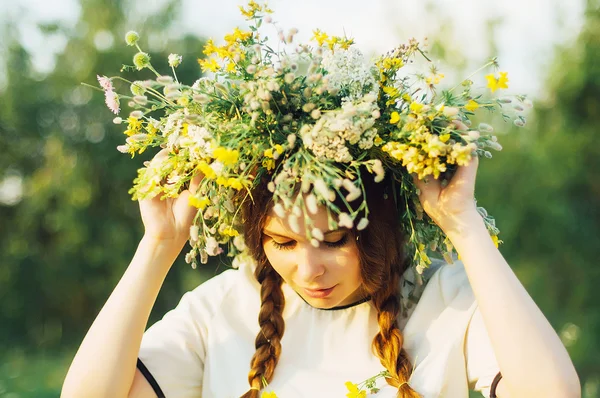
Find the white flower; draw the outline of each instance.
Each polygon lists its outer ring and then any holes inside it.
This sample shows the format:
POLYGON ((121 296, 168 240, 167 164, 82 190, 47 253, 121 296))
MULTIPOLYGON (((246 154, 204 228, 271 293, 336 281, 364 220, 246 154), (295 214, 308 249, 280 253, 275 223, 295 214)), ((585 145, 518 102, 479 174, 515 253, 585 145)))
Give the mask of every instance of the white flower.
POLYGON ((238 235, 234 237, 233 242, 234 246, 240 251, 244 251, 246 248, 246 247, 245 241, 243 235, 238 235))
POLYGON ((312 229, 311 233, 313 237, 320 241, 323 241, 324 239, 324 235, 322 231, 318 228, 316 228, 316 227, 312 229))
POLYGON ((369 92, 374 92, 378 87, 371 68, 365 61, 363 54, 355 47, 351 47, 346 50, 337 47, 334 51, 328 49, 324 51, 323 57, 321 65, 327 72, 327 86, 330 91, 338 91, 342 89, 347 89, 349 94, 347 99, 351 101, 363 97, 363 95, 369 92))
POLYGON ((219 161, 215 161, 211 163, 210 166, 214 171, 218 177, 219 176, 222 175, 224 168, 225 167, 223 163, 219 161))
POLYGON ((339 218, 338 225, 341 227, 345 227, 349 229, 353 229, 353 221, 349 214, 343 212, 339 214, 339 218))
POLYGON ((318 194, 323 198, 332 202, 333 201, 335 200, 335 192, 334 192, 328 188, 325 182, 321 179, 317 179, 314 183, 314 188, 317 193, 318 194))
POLYGON ((288 224, 290 225, 290 229, 295 233, 300 233, 300 229, 298 221, 298 217, 297 217, 291 213, 288 217, 288 224))
POLYGON ((311 214, 316 214, 318 211, 318 205, 317 200, 314 194, 310 193, 306 198, 306 206, 308 210, 311 214))
POLYGON ((168 62, 170 67, 176 68, 177 67, 181 64, 182 60, 182 56, 180 55, 171 53, 168 57, 168 62))
POLYGON ((358 229, 356 230, 361 230, 365 229, 368 225, 369 222, 367 218, 362 218, 359 222, 356 228, 358 229))
POLYGON ((274 205, 273 210, 278 217, 283 218, 285 217, 285 211, 281 203, 278 203, 274 205))
POLYGON ((219 254, 220 252, 219 244, 218 243, 214 237, 211 236, 206 239, 206 250, 209 256, 215 256, 219 254))
POLYGON ((198 241, 199 237, 199 227, 196 225, 192 225, 190 228, 190 236, 192 241, 198 241))
POLYGON ((375 172, 376 176, 374 180, 376 182, 380 182, 384 179, 385 175, 385 172, 382 163, 379 159, 375 159, 373 162, 373 171, 375 172))

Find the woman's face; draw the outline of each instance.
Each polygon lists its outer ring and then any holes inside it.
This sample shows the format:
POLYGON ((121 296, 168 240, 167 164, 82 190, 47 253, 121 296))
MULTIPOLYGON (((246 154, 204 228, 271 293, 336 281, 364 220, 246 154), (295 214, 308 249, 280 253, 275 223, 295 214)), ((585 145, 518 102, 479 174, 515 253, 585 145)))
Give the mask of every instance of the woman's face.
POLYGON ((289 285, 307 302, 313 307, 325 309, 354 303, 367 295, 361 289, 362 284, 359 259, 358 247, 351 231, 346 229, 328 231, 327 211, 321 206, 318 213, 312 217, 313 225, 321 230, 325 237, 318 247, 314 247, 306 237, 305 225, 301 220, 299 224, 300 230, 298 234, 294 233, 286 220, 279 217, 272 212, 267 217, 263 230, 263 247, 269 262, 282 278, 289 285))

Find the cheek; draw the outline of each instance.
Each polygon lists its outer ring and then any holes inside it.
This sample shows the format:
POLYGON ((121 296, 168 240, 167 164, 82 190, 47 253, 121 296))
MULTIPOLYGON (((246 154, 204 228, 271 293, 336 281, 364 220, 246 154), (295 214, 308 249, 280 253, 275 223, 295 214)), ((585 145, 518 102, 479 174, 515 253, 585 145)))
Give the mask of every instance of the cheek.
POLYGON ((264 245, 263 249, 267 258, 267 259, 273 268, 284 280, 288 280, 287 276, 293 266, 293 255, 291 255, 291 251, 289 252, 278 250, 273 248, 268 245, 264 245))

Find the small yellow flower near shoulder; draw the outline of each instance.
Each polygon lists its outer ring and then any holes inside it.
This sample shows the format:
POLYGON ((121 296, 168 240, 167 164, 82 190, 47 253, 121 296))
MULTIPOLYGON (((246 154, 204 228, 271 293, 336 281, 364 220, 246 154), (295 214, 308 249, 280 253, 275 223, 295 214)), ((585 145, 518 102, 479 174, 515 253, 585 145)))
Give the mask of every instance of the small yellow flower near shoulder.
POLYGON ((480 106, 477 102, 472 99, 471 99, 465 104, 464 108, 469 111, 472 112, 479 108, 480 106))
POLYGON ((274 391, 266 392, 268 391, 263 391, 261 395, 261 398, 278 398, 274 391))
POLYGON ((390 119, 390 124, 397 124, 400 120, 400 116, 398 112, 392 112, 390 119))
POLYGON ((494 244, 497 249, 499 246, 499 239, 497 235, 492 235, 491 237, 494 244))
POLYGON ((359 389, 357 385, 349 381, 345 383, 346 389, 347 387, 348 392, 346 395, 347 398, 366 398, 366 391, 359 389))

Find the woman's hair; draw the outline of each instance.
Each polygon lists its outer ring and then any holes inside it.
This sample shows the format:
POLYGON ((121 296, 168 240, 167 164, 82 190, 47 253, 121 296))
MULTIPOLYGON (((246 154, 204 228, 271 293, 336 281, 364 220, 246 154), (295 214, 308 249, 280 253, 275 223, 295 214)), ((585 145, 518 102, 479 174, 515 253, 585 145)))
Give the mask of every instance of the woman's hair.
MULTIPOLYGON (((379 330, 372 343, 373 350, 389 373, 388 384, 398 388, 397 398, 414 398, 421 397, 407 383, 411 373, 411 364, 406 352, 403 348, 403 338, 398 326, 397 320, 400 310, 399 288, 401 276, 409 265, 404 250, 406 236, 402 230, 393 191, 393 182, 389 177, 376 184, 372 176, 366 171, 361 174, 364 183, 369 211, 368 217, 369 223, 367 228, 361 231, 351 230, 357 240, 363 288, 370 297, 376 309, 379 330)), ((252 200, 246 199, 242 207, 245 240, 251 254, 257 263, 255 277, 261 285, 261 306, 259 314, 260 330, 255 341, 256 351, 251 361, 251 367, 248 378, 251 388, 241 398, 257 398, 264 381, 271 382, 281 351, 281 341, 284 331, 283 311, 285 302, 281 287, 282 279, 269 263, 263 248, 263 229, 266 218, 272 206, 272 195, 266 187, 270 179, 266 176, 258 176, 259 182, 252 192, 252 200)))

